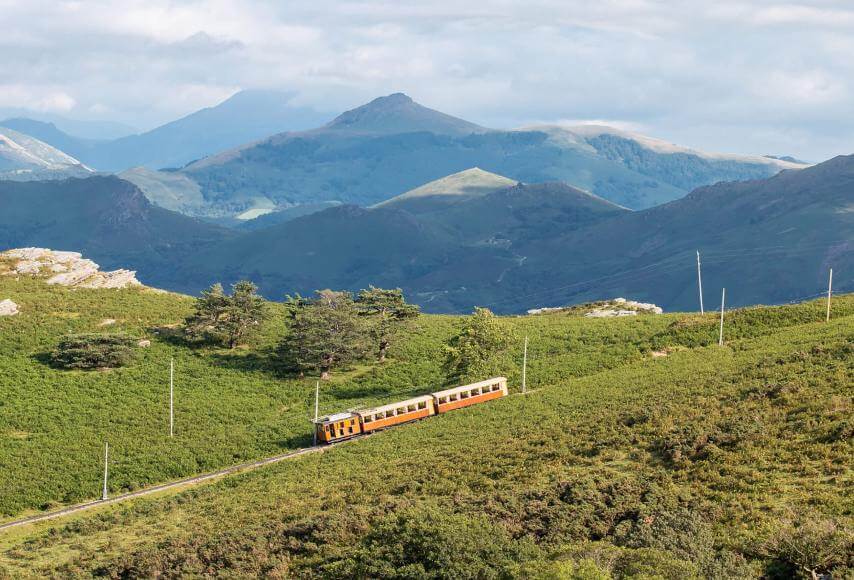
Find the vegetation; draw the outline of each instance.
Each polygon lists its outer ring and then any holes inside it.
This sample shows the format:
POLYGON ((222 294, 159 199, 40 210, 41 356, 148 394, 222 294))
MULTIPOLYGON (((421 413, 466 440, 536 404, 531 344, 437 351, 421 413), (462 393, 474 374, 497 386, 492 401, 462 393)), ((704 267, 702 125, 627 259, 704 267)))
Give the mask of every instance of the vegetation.
POLYGON ((501 374, 502 359, 515 339, 512 328, 498 319, 489 309, 476 307, 471 317, 465 321, 460 332, 450 340, 446 348, 445 369, 450 383, 462 384, 501 374))
POLYGON ((134 354, 133 349, 137 342, 134 338, 121 334, 110 334, 86 333, 68 335, 61 340, 51 355, 51 361, 55 367, 67 369, 101 369, 122 367, 130 363, 134 354))
MULTIPOLYGON (((150 499, 0 535, 0 574, 46 576, 258 575, 341 578, 354 576, 592 578, 620 577, 717 578, 827 574, 842 577, 851 572, 851 433, 854 296, 839 296, 830 325, 823 322, 823 303, 728 312, 725 347, 716 346, 716 317, 676 314, 605 320, 584 319, 568 313, 496 319, 516 336, 530 336, 528 385, 532 392, 441 416, 174 495, 150 499)), ((0 508, 8 515, 97 495, 103 439, 109 436, 112 452, 111 493, 309 444, 312 384, 277 370, 274 351, 289 313, 283 305, 269 305, 271 318, 243 351, 189 346, 170 339, 170 327, 193 312, 192 299, 129 289, 115 292, 49 287, 35 280, 0 277, 0 291, 22 306, 21 315, 0 320, 0 489, 0 508), (105 318, 117 319, 117 330, 153 339, 133 365, 106 373, 70 373, 45 366, 41 358, 65 333, 93 332, 105 318), (176 360, 177 437, 167 438, 164 390, 170 357, 176 360)), ((441 352, 471 318, 421 316, 391 344, 386 364, 355 364, 339 372, 321 389, 323 412, 391 401, 432 390, 445 381, 441 352)), ((518 388, 522 341, 516 340, 492 362, 518 388)))
POLYGON ((208 341, 224 344, 233 349, 262 323, 267 316, 264 300, 257 293, 257 286, 249 281, 240 281, 233 285, 231 297, 225 294, 222 285, 218 283, 203 291, 196 301, 194 314, 185 320, 185 331, 189 337, 197 339, 202 338, 208 341))
POLYGON ((400 288, 388 290, 371 286, 369 289, 363 290, 359 293, 356 304, 359 314, 370 319, 368 331, 378 350, 378 362, 384 362, 393 339, 402 329, 405 323, 419 316, 419 307, 407 303, 400 288))
POLYGON ((328 379, 332 370, 355 361, 362 357, 366 348, 364 331, 351 293, 328 290, 316 291, 316 298, 288 297, 286 307, 289 317, 289 324, 285 338, 282 342, 280 349, 283 358, 288 368, 302 372, 317 371, 322 379, 328 379))

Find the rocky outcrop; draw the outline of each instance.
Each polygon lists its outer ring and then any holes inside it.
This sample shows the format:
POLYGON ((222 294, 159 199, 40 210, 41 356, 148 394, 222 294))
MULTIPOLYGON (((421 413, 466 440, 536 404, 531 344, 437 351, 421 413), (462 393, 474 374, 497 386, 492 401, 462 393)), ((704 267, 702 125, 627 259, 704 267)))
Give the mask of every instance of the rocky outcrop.
POLYGON ((532 315, 549 313, 553 312, 570 311, 592 318, 603 318, 629 316, 635 316, 639 314, 663 314, 663 309, 654 304, 638 302, 621 298, 617 298, 606 301, 583 305, 560 307, 547 307, 527 310, 527 314, 532 315))
POLYGON ((64 251, 55 251, 43 248, 22 248, 0 252, 0 260, 8 263, 7 275, 22 275, 45 276, 47 284, 86 288, 117 288, 140 287, 143 285, 135 278, 136 272, 122 269, 103 273, 98 264, 82 257, 81 253, 64 251))
POLYGON ((628 300, 624 298, 616 298, 586 313, 585 317, 598 318, 631 316, 635 316, 639 313, 662 314, 663 310, 662 308, 650 303, 644 303, 628 300))
POLYGON ((16 303, 9 299, 5 299, 0 302, 0 316, 13 316, 19 313, 18 306, 16 303))

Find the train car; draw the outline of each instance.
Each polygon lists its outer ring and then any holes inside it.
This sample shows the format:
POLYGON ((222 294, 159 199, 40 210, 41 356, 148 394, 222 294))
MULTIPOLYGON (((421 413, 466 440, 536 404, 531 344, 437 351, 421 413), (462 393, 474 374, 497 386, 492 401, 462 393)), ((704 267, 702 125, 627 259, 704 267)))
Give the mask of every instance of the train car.
POLYGON ((369 409, 338 413, 318 419, 315 424, 315 430, 318 442, 329 443, 348 439, 363 433, 368 433, 396 425, 413 421, 455 409, 507 396, 507 379, 501 376, 495 378, 434 393, 369 409))
POLYGON ((363 432, 361 419, 358 414, 349 412, 343 412, 334 414, 318 419, 315 424, 315 430, 318 442, 328 443, 353 437, 363 432))
POLYGON ((438 413, 442 413, 456 409, 507 396, 507 379, 503 377, 496 377, 490 379, 433 393, 436 408, 438 413))
POLYGON ((356 412, 361 418, 362 432, 369 432, 407 422, 416 420, 436 414, 433 395, 426 395, 370 409, 362 410, 356 412))

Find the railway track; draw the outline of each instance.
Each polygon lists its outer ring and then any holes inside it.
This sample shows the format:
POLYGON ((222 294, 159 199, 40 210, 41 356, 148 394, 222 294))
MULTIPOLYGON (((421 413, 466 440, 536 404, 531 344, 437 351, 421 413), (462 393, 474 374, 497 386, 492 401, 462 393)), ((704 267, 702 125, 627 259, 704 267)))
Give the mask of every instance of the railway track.
POLYGON ((119 503, 152 494, 188 486, 194 485, 240 472, 252 470, 311 453, 322 452, 327 449, 369 436, 365 434, 335 443, 302 448, 286 453, 258 460, 243 463, 206 473, 171 482, 161 484, 135 491, 116 495, 105 500, 95 500, 65 507, 57 510, 0 523, 0 532, 21 526, 62 517, 99 507, 119 503))

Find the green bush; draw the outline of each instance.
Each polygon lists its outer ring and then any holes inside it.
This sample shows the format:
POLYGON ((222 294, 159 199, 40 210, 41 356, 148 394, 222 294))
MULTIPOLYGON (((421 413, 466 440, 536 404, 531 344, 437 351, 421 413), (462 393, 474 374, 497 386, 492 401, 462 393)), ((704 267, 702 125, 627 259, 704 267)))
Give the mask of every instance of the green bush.
POLYGON ((134 349, 137 339, 123 334, 109 334, 87 333, 68 335, 61 340, 51 355, 51 361, 54 367, 69 369, 85 369, 116 368, 125 366, 133 360, 134 354, 134 349))

